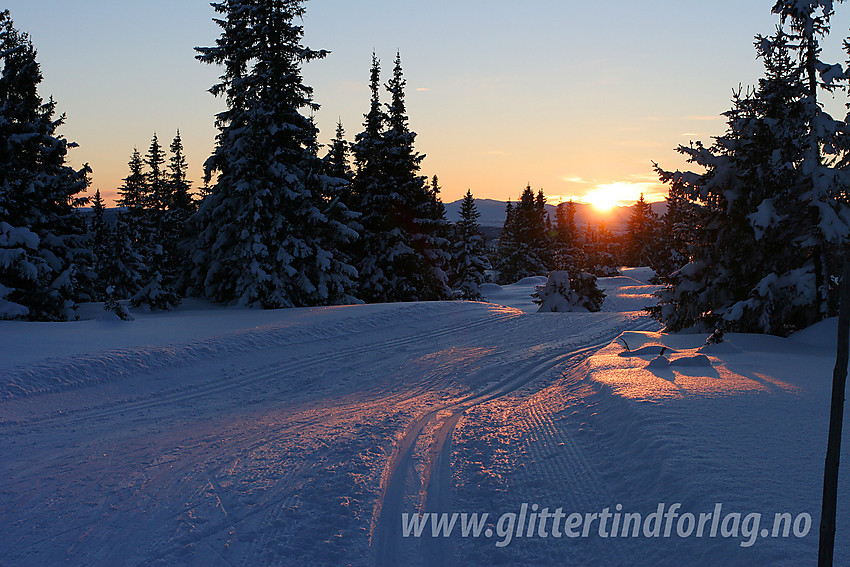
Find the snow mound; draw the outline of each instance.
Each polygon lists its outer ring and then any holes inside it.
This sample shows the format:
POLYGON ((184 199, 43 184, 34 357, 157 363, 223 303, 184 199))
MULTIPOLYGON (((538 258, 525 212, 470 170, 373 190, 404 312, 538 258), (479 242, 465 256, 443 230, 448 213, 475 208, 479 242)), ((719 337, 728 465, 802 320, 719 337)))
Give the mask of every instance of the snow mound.
POLYGON ((635 267, 631 268, 627 267, 622 267, 620 271, 621 276, 625 276, 638 281, 643 284, 650 284, 652 278, 654 278, 656 274, 650 267, 635 267))
POLYGON ((743 352, 742 348, 734 344, 728 339, 720 343, 705 344, 696 351, 701 353, 717 355, 726 354, 735 354, 743 352))
POLYGON ((703 354, 695 354, 697 355, 684 356, 674 359, 670 363, 670 365, 681 366, 706 367, 711 366, 710 358, 703 354))
POLYGON ((546 283, 547 278, 540 276, 524 278, 514 284, 504 285, 504 286, 491 283, 482 284, 479 288, 481 294, 485 301, 490 303, 509 307, 520 310, 525 313, 536 313, 539 307, 533 303, 532 296, 538 286, 546 283))
POLYGON ((827 348, 834 349, 837 343, 837 330, 838 318, 835 317, 826 319, 807 328, 799 331, 789 336, 788 338, 798 343, 827 348))

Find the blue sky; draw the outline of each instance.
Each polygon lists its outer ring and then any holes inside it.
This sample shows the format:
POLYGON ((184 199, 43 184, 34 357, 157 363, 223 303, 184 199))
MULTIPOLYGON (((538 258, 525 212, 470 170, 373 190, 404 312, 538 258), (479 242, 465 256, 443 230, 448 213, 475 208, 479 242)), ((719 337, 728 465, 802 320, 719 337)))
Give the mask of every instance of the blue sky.
MULTIPOLYGON (((446 202, 458 199, 469 187, 478 198, 515 199, 527 182, 543 188, 552 201, 601 191, 659 193, 651 167, 652 159, 669 168, 685 167, 674 146, 722 133, 724 126, 718 115, 727 109, 733 86, 754 84, 761 72, 752 47, 754 34, 771 32, 777 20, 770 13, 773 0, 612 0, 599 2, 531 0, 520 4, 501 0, 468 0, 415 2, 382 0, 313 0, 306 3, 306 44, 333 52, 327 59, 309 64, 303 72, 322 108, 317 115, 322 141, 329 140, 340 117, 350 139, 359 131, 368 103, 367 81, 372 50, 378 52, 387 76, 397 49, 401 52, 408 85, 408 106, 419 152, 427 154, 422 173, 439 175, 446 202)), ((166 145, 179 127, 186 144, 193 180, 200 181, 202 164, 214 145, 213 115, 224 105, 206 92, 221 71, 194 61, 193 46, 212 45, 218 34, 208 2, 192 0, 130 2, 31 0, 6 1, 18 28, 31 34, 45 77, 41 96, 53 95, 68 118, 62 134, 81 145, 71 155, 73 163, 89 162, 94 170, 93 187, 110 196, 126 174, 126 163, 135 145, 144 152, 154 131, 166 145)), ((838 47, 850 24, 849 6, 839 6, 827 52, 843 62, 838 47)))

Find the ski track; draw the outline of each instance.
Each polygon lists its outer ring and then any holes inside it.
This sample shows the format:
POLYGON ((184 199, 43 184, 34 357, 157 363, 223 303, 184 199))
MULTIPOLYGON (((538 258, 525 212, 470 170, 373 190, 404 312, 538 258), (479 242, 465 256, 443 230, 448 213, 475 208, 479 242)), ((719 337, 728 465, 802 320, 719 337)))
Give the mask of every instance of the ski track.
MULTIPOLYGON (((71 358, 0 372, 0 384, 16 393, 0 403, 0 451, 12 457, 0 464, 0 565, 72 563, 82 565, 254 565, 417 564, 449 566, 459 564, 453 540, 401 541, 398 523, 402 511, 451 511, 457 476, 465 471, 457 466, 456 427, 465 421, 469 411, 536 388, 559 369, 575 367, 591 351, 626 328, 646 328, 645 316, 609 312, 549 319, 553 327, 540 334, 538 320, 510 308, 461 306, 405 307, 400 311, 427 319, 420 330, 387 339, 386 328, 399 320, 399 311, 346 320, 340 330, 273 328, 181 346, 131 349, 71 358), (15 389, 27 375, 35 381, 35 389, 15 389), (150 362, 157 352, 170 352, 165 361, 150 362), (512 337, 516 344, 505 350, 505 337, 512 337), (133 356, 140 360, 122 367, 133 356)), ((547 482, 556 478, 594 493, 604 490, 580 449, 559 430, 545 405, 532 411, 530 431, 541 441, 531 448, 533 460, 544 463, 547 482), (563 455, 553 461, 544 454, 553 443, 564 443, 563 455)))
MULTIPOLYGON (((450 567, 455 564, 453 540, 458 538, 427 537, 428 527, 420 540, 402 537, 400 523, 401 513, 451 513, 454 478, 452 471, 452 435, 457 424, 470 409, 518 392, 527 387, 533 389, 556 369, 566 365, 575 373, 580 371, 580 365, 592 352, 609 344, 615 335, 609 330, 600 334, 605 339, 595 344, 573 345, 568 352, 558 349, 553 353, 538 355, 524 361, 519 369, 501 370, 506 377, 476 393, 425 414, 408 428, 388 464, 382 479, 382 496, 374 510, 371 539, 375 552, 376 564, 380 567, 420 563, 427 567, 450 567), (426 454, 421 472, 415 470, 416 453, 426 454), (423 434, 429 427, 437 429, 431 436, 423 434), (414 509, 404 506, 418 501, 414 509)), ((609 496, 595 471, 575 442, 555 427, 550 416, 552 407, 541 406, 532 408, 528 426, 531 451, 528 461, 545 463, 542 477, 535 479, 559 486, 567 486, 582 493, 609 496), (567 449, 558 461, 550 461, 552 447, 556 444, 567 449), (569 475, 565 483, 564 472, 569 475)), ((639 318, 626 325, 636 330, 652 328, 655 324, 639 318)), ((615 558, 627 565, 628 555, 618 548, 615 558)), ((581 504, 589 504, 592 500, 588 498, 581 504)))

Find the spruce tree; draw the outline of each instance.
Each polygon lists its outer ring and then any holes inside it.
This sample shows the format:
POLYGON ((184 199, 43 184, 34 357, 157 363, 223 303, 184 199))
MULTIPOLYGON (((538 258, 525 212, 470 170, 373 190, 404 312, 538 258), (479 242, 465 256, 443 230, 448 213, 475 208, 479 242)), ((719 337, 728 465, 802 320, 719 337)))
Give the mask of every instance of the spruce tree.
POLYGON ((667 208, 659 223, 659 235, 657 252, 652 259, 650 266, 655 273, 652 282, 666 284, 672 284, 677 281, 677 272, 689 262, 695 242, 694 237, 699 221, 699 213, 698 206, 684 198, 675 187, 672 186, 666 199, 667 208))
POLYGON ((105 292, 105 284, 101 275, 108 260, 108 256, 110 252, 109 243, 111 236, 110 231, 105 219, 105 205, 98 188, 91 201, 92 213, 88 220, 88 241, 92 256, 92 274, 91 279, 93 283, 90 300, 99 301, 103 299, 105 292))
MULTIPOLYGON (((138 289, 131 298, 131 304, 135 307, 145 306, 157 310, 171 310, 181 303, 177 287, 179 270, 183 263, 177 255, 178 236, 169 224, 167 217, 174 202, 173 193, 174 186, 170 182, 164 167, 166 163, 166 155, 154 133, 147 153, 143 161, 147 168, 143 175, 144 180, 142 206, 131 213, 130 218, 134 226, 136 252, 144 259, 144 264, 140 266, 141 278, 138 289)), ((131 158, 131 177, 134 165, 131 158)))
POLYGON ((598 277, 610 277, 619 275, 619 255, 617 251, 618 247, 612 233, 604 221, 600 220, 598 225, 594 228, 589 221, 584 234, 584 270, 598 277))
POLYGON ((650 204, 646 202, 642 192, 639 198, 632 207, 626 226, 625 239, 625 264, 631 266, 650 266, 654 261, 659 244, 659 230, 658 217, 652 210, 650 204))
POLYGON ((374 53, 370 77, 370 110, 365 116, 364 131, 357 135, 352 149, 355 157, 356 173, 353 185, 354 208, 361 213, 362 241, 357 247, 357 267, 359 274, 359 297, 369 302, 433 300, 449 298, 450 292, 444 267, 448 258, 445 248, 449 244, 438 234, 445 224, 439 199, 425 184, 425 178, 418 173, 424 155, 417 153, 414 147, 416 134, 410 129, 405 102, 405 86, 400 57, 396 58, 393 76, 386 86, 391 98, 384 111, 380 102, 380 64, 374 53))
POLYGON ((345 138, 345 131, 340 119, 337 124, 334 138, 331 143, 327 153, 324 159, 326 167, 325 170, 330 177, 350 183, 353 177, 353 172, 351 168, 349 156, 350 152, 350 145, 345 138))
POLYGON ((143 160, 137 148, 134 148, 128 166, 130 170, 130 174, 124 179, 124 183, 118 191, 120 197, 117 202, 118 206, 122 207, 129 211, 140 211, 143 209, 147 191, 143 160))
POLYGON ((210 92, 227 99, 227 109, 217 116, 218 137, 214 152, 205 165, 207 178, 217 173, 217 181, 201 204, 192 222, 198 234, 194 248, 192 282, 195 291, 216 301, 269 308, 332 304, 348 301, 355 270, 341 259, 338 249, 355 237, 349 212, 337 201, 330 199, 327 176, 316 152, 318 134, 309 114, 316 110, 311 88, 303 83, 301 65, 325 57, 327 53, 302 46, 303 27, 295 22, 304 16, 303 0, 228 0, 211 4, 222 17, 216 20, 223 30, 216 46, 197 49, 200 62, 225 66, 223 76, 210 92))
POLYGON ((529 184, 521 194, 519 202, 512 208, 509 201, 504 229, 500 238, 499 261, 499 282, 503 284, 511 284, 525 277, 544 275, 548 273, 548 244, 545 225, 545 199, 541 190, 536 197, 529 184))
MULTIPOLYGON (((706 170, 704 174, 661 172, 661 179, 680 191, 690 201, 698 204, 699 223, 689 263, 677 272, 678 280, 661 294, 661 303, 652 312, 673 331, 698 325, 728 331, 761 332, 784 335, 814 323, 830 313, 838 274, 830 263, 830 250, 841 248, 847 237, 850 211, 843 196, 849 183, 845 172, 834 167, 835 157, 828 154, 842 151, 841 126, 817 105, 818 80, 810 71, 829 18, 813 17, 816 5, 798 2, 786 12, 778 2, 782 17, 790 20, 791 36, 780 28, 772 37, 756 37, 756 49, 765 66, 765 74, 753 92, 735 94, 732 109, 725 114, 728 121, 727 131, 710 149, 698 144, 678 150, 706 170)), ((817 62, 818 71, 828 87, 835 78, 834 67, 817 62)))
POLYGON ((55 117, 55 103, 52 98, 45 103, 37 92, 42 77, 35 50, 28 35, 15 29, 9 10, 0 12, 0 55, 4 63, 0 77, 0 319, 23 318, 34 320, 65 320, 69 318, 78 290, 77 279, 91 259, 85 247, 85 223, 74 207, 87 201, 78 195, 88 187, 88 165, 76 170, 66 164, 67 150, 76 146, 55 132, 64 122, 64 116, 55 117))
POLYGON ((474 300, 481 300, 481 295, 479 286, 486 281, 485 271, 491 268, 487 258, 484 240, 478 221, 480 214, 477 209, 471 190, 468 190, 461 204, 460 218, 454 227, 454 247, 452 260, 451 283, 454 297, 461 299, 474 300))
POLYGON ((554 232, 553 253, 552 266, 554 270, 565 271, 573 271, 584 263, 579 233, 575 222, 576 204, 571 200, 565 203, 559 203, 556 209, 554 232))
POLYGON ((166 161, 166 156, 164 151, 159 143, 156 133, 154 133, 147 153, 144 159, 147 170, 145 174, 145 189, 146 193, 143 199, 143 204, 146 209, 160 212, 161 213, 167 209, 170 201, 169 189, 164 168, 166 161))
POLYGON ((165 203, 167 210, 180 213, 176 218, 172 218, 171 222, 182 224, 186 220, 183 216, 187 217, 190 213, 194 212, 195 206, 191 193, 191 182, 188 178, 188 165, 179 128, 169 147, 170 153, 165 183, 167 199, 165 203))

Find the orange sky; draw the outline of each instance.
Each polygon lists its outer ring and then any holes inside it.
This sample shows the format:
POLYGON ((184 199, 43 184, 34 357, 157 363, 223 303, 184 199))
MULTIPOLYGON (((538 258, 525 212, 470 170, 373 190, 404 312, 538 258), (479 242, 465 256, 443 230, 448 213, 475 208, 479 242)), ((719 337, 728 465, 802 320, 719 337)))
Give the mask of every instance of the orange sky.
MULTIPOLYGON (((751 44, 756 33, 771 33, 777 20, 769 13, 773 0, 693 2, 666 0, 590 2, 533 0, 520 9, 508 0, 412 3, 381 0, 346 2, 315 0, 307 2, 306 44, 333 51, 325 60, 309 63, 303 74, 322 107, 316 115, 323 143, 329 142, 340 118, 351 140, 360 129, 369 98, 367 84, 373 48, 383 63, 385 81, 397 49, 401 51, 408 86, 407 97, 411 128, 418 133, 417 150, 426 154, 422 174, 439 176, 446 203, 458 199, 469 189, 479 198, 516 199, 524 187, 543 188, 551 203, 571 198, 585 202, 589 195, 620 204, 632 203, 642 190, 651 202, 665 195, 652 170, 652 160, 672 169, 687 167, 673 147, 721 134, 733 87, 755 83, 762 72, 751 44)), ((127 163, 134 146, 145 152, 154 131, 166 147, 179 127, 186 146, 192 179, 200 185, 202 165, 214 145, 213 115, 224 107, 207 92, 221 71, 194 61, 194 45, 212 45, 219 34, 208 3, 149 0, 144 3, 42 0, 8 0, 7 4, 18 27, 32 35, 45 77, 40 94, 55 97, 68 122, 60 132, 81 146, 70 153, 73 164, 90 163, 94 171, 92 188, 111 198, 127 173, 127 163)), ((827 44, 826 57, 841 60, 839 33, 827 44)), ((849 29, 848 11, 839 7, 833 29, 849 29)))

